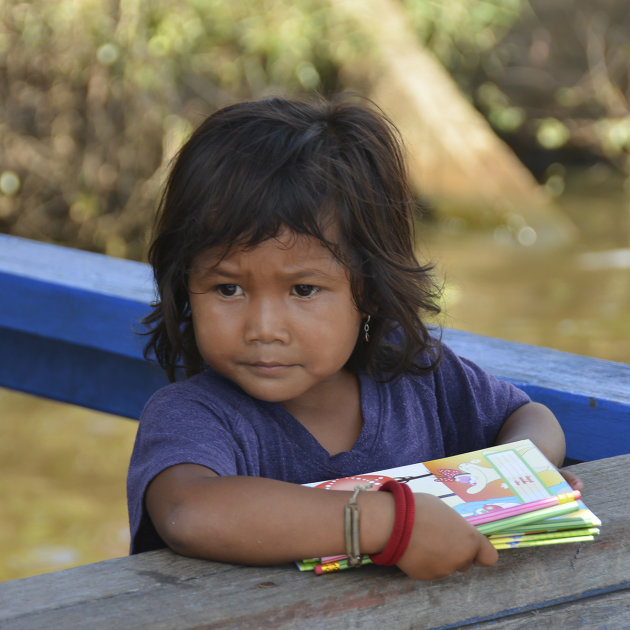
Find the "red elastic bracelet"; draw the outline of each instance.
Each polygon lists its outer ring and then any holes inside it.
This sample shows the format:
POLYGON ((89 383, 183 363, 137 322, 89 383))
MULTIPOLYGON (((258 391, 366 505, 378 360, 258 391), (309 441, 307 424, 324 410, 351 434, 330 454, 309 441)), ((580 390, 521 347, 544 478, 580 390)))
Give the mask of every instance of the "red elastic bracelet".
POLYGON ((388 542, 383 551, 370 556, 371 561, 377 565, 395 565, 401 558, 407 549, 411 535, 415 518, 415 500, 411 490, 407 484, 402 484, 390 479, 378 490, 391 492, 394 496, 395 506, 395 517, 394 526, 388 542))

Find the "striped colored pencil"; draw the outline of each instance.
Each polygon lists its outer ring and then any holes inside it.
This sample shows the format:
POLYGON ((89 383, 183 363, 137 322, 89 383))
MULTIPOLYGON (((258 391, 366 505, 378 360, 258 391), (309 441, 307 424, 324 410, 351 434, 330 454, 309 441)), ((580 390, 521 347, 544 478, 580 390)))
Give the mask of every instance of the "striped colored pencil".
POLYGON ((538 521, 566 514, 579 509, 579 504, 574 501, 569 503, 562 503, 549 507, 530 512, 525 513, 495 521, 476 525, 476 528, 483 534, 488 535, 499 532, 503 529, 509 527, 518 527, 538 522, 538 521))
POLYGON ((489 541, 495 546, 528 541, 542 541, 556 539, 569 539, 578 536, 593 536, 599 534, 599 528, 593 527, 580 528, 548 532, 543 532, 508 535, 493 535, 489 537, 489 541))
POLYGON ((491 541, 496 550, 531 547, 569 543, 592 541, 594 540, 594 535, 583 535, 581 536, 575 536, 563 538, 552 538, 544 540, 535 540, 531 541, 525 540, 517 541, 509 543, 496 543, 491 541))
MULTIPOLYGON (((319 575, 350 569, 347 558, 316 565, 314 568, 314 572, 319 575)), ((372 562, 368 556, 362 556, 361 566, 368 564, 372 564, 372 562)))
POLYGON ((503 509, 467 517, 468 522, 475 526, 527 513, 541 509, 575 501, 581 498, 581 491, 572 491, 517 505, 503 509))

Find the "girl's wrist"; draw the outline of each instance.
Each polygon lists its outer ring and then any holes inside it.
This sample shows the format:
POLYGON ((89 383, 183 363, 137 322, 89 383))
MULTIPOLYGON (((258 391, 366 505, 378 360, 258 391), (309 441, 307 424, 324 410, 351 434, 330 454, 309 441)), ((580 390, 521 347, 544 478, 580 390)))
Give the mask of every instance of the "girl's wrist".
POLYGON ((390 492, 394 496, 395 510, 394 526, 388 542, 382 552, 369 555, 372 562, 377 565, 394 565, 398 563, 406 551, 410 541, 415 521, 415 500, 412 492, 408 485, 391 480, 381 486, 380 491, 390 492))
POLYGON ((361 553, 370 555, 380 553, 386 546, 391 536, 394 527, 395 517, 395 503, 393 495, 387 492, 361 492, 358 499, 361 511, 360 534, 361 553))

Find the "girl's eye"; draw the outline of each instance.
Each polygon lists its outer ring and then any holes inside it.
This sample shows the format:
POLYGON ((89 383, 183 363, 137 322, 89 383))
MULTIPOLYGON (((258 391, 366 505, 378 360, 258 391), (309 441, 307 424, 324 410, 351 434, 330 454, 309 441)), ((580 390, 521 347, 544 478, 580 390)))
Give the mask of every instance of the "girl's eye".
POLYGON ((236 284, 221 284, 216 287, 216 291, 223 297, 233 297, 241 294, 242 290, 240 286, 236 284))
POLYGON ((308 284, 298 284, 293 287, 293 292, 299 297, 304 298, 311 297, 318 293, 320 289, 316 286, 308 284))

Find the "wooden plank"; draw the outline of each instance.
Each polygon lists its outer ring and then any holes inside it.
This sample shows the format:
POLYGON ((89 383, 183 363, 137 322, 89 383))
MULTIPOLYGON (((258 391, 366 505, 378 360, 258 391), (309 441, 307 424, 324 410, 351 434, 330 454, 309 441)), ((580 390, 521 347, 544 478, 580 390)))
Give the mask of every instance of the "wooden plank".
POLYGON ((136 419, 149 396, 168 381, 162 371, 142 358, 142 350, 147 339, 136 333, 142 330, 140 321, 149 311, 149 304, 154 295, 150 268, 144 264, 0 234, 0 347, 0 385, 32 394, 88 407, 136 419))
POLYGON ((598 628, 608 630, 620 630, 630 628, 630 590, 626 589, 571 602, 487 622, 476 623, 466 628, 472 629, 491 628, 495 630, 558 630, 558 628, 598 628))
POLYGON ((142 356, 143 339, 135 332, 142 329, 139 322, 149 311, 149 304, 154 296, 153 283, 150 268, 145 264, 0 234, 0 301, 3 307, 0 313, 0 326, 6 328, 138 358, 142 356))
POLYGON ((133 358, 88 347, 0 328, 0 347, 5 358, 0 359, 0 384, 9 388, 44 397, 134 419, 138 418, 150 394, 168 382, 161 368, 140 358, 133 358))
POLYGON ((568 392, 588 398, 592 397, 615 402, 626 407, 630 406, 630 364, 610 361, 522 343, 513 342, 471 333, 464 331, 446 328, 443 335, 444 341, 460 354, 468 358, 497 376, 538 388, 568 392))
POLYGON ((453 329, 444 329, 444 340, 460 355, 470 359, 488 371, 517 385, 527 392, 531 398, 548 406, 558 416, 567 437, 567 457, 578 460, 598 459, 630 452, 630 365, 570 353, 487 337, 453 329))
MULTIPOLYGON (((567 457, 580 461, 603 458, 630 452, 630 406, 593 395, 588 397, 558 390, 517 383, 534 400, 548 406, 557 416, 565 432, 567 445, 567 457)), ((630 374, 628 384, 630 388, 630 374)))
MULTIPOLYGON (((399 627, 444 628, 468 624, 486 627, 532 620, 535 611, 559 627, 580 627, 578 610, 586 610, 587 602, 600 612, 613 602, 625 602, 630 589, 630 524, 626 504, 614 494, 625 485, 630 455, 571 467, 585 480, 585 501, 604 521, 601 535, 595 542, 536 549, 501 551, 499 565, 489 569, 473 568, 469 572, 430 582, 413 582, 395 568, 370 567, 319 577, 309 573, 300 573, 293 567, 251 568, 182 558, 163 550, 0 585, 0 624, 4 630, 19 630, 48 627, 65 627, 98 629, 115 627, 168 629, 205 627, 232 628, 254 627, 261 628, 334 628, 399 627), (567 610, 575 610, 575 624, 565 625, 567 610)), ((586 625, 590 628, 606 628, 604 613, 593 614, 586 625)))
POLYGON ((51 284, 65 285, 79 289, 126 298, 146 304, 152 300, 154 296, 152 273, 149 267, 144 263, 108 256, 101 254, 4 234, 0 234, 0 270, 8 274, 34 279, 51 284))

